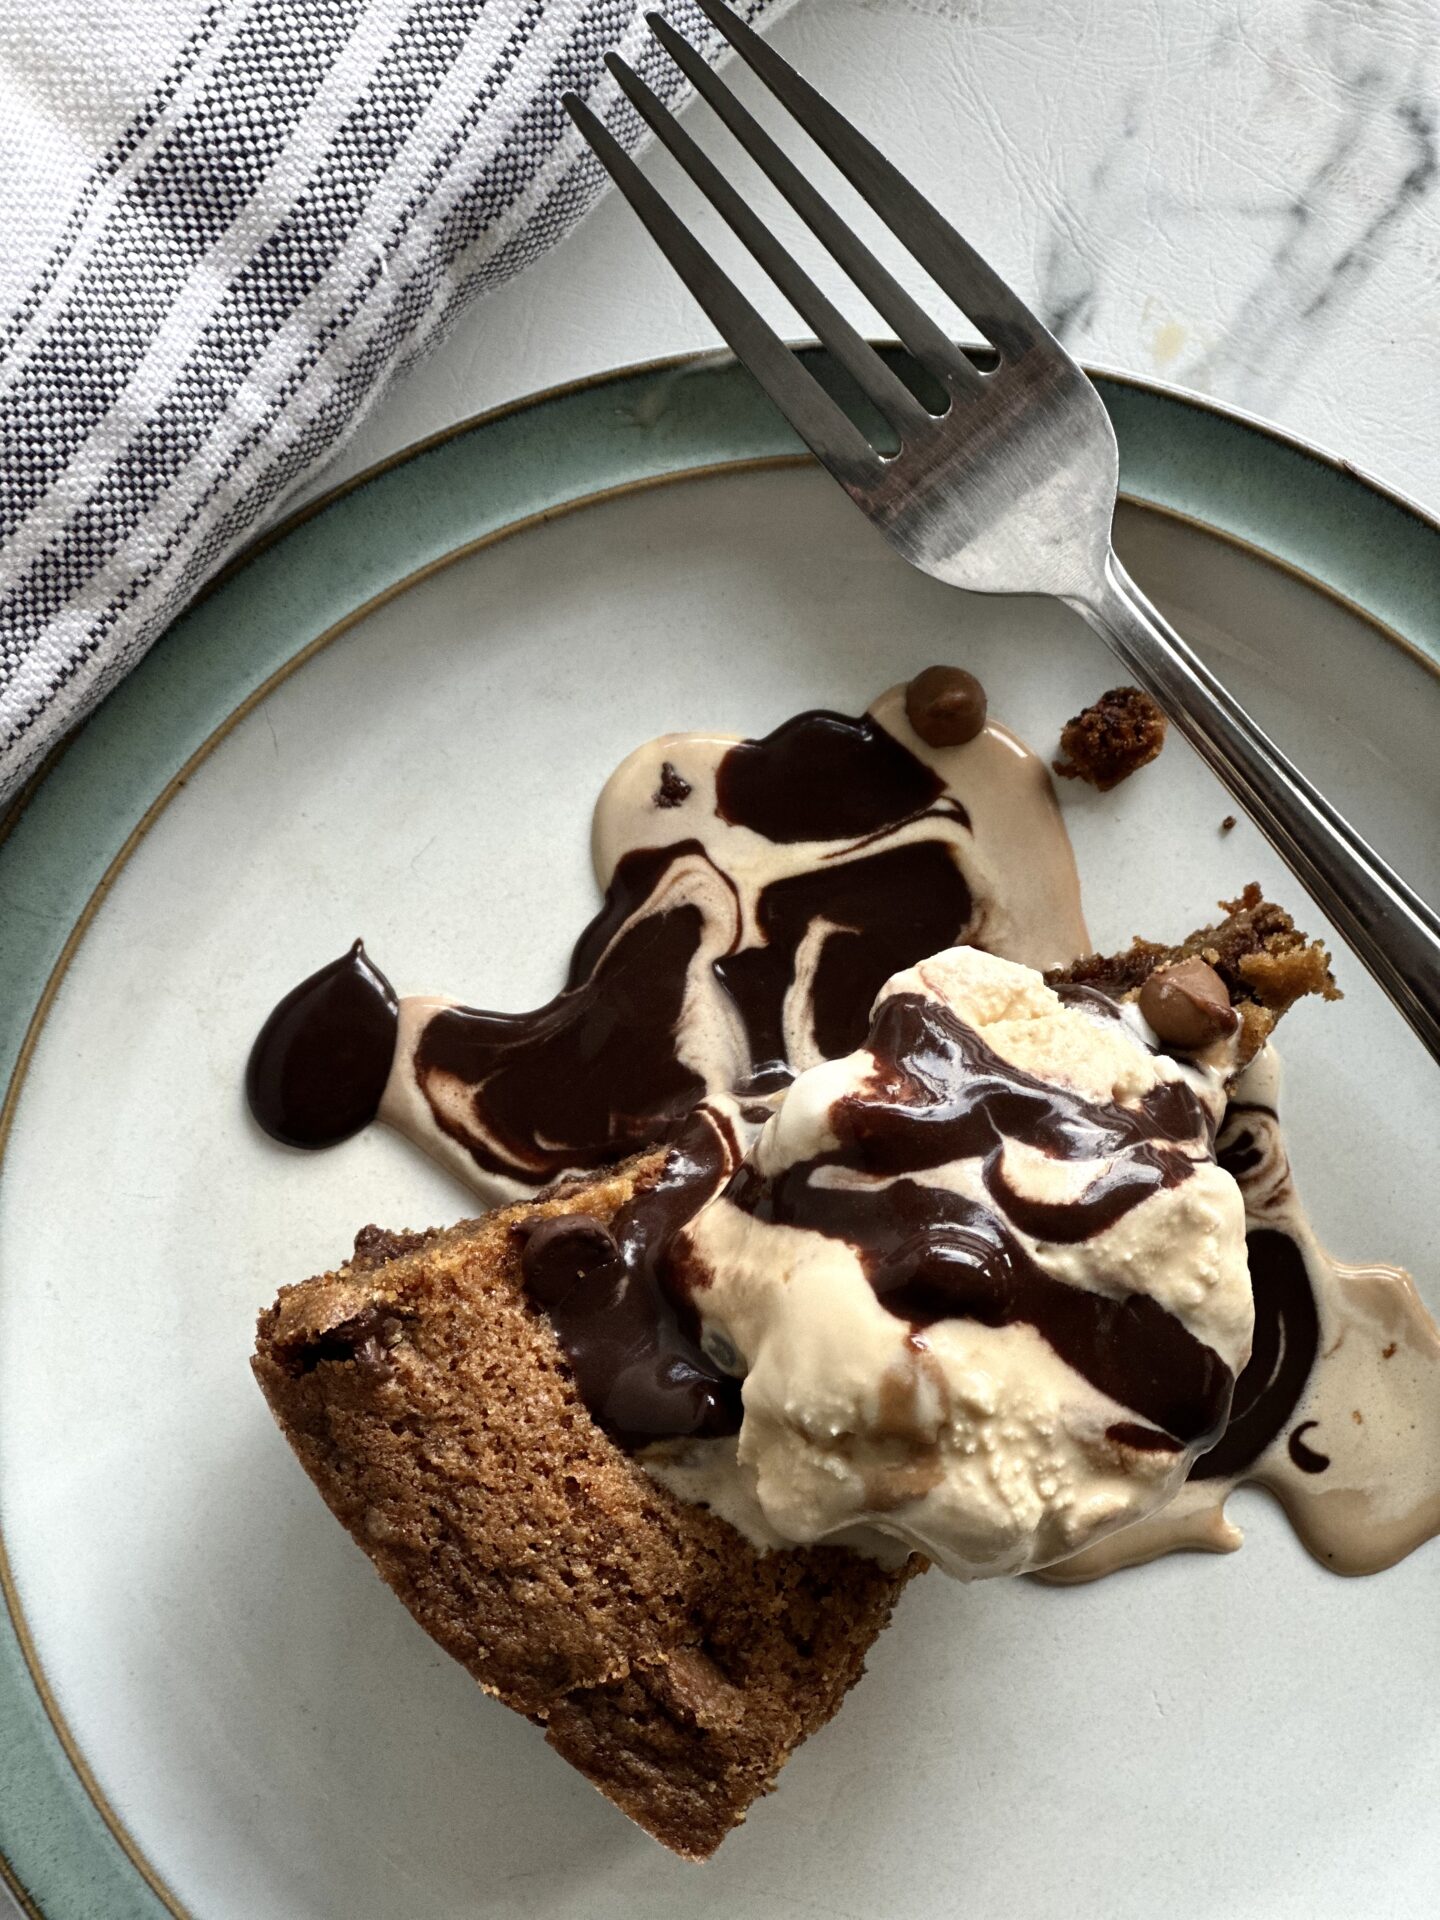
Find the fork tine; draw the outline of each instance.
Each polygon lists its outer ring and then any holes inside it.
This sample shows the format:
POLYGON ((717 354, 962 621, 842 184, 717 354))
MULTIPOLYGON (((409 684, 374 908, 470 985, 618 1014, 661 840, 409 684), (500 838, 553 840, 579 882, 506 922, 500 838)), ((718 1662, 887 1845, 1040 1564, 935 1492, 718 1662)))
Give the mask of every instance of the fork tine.
POLYGON ((844 220, 834 211, 698 52, 661 13, 651 11, 646 16, 651 32, 757 165, 765 173, 889 325, 914 358, 946 386, 972 383, 980 377, 962 351, 898 282, 844 220))
POLYGON ((985 260, 863 135, 778 55, 721 0, 695 0, 702 12, 897 236, 917 260, 1005 358, 1016 359, 1035 344, 1048 343, 1059 356, 1065 351, 985 260))
POLYGON ((616 54, 611 53, 605 62, 626 96, 831 353, 905 441, 913 441, 934 419, 800 266, 674 118, 644 81, 616 54))
POLYGON ((571 91, 561 98, 574 123, 669 261, 733 351, 812 451, 850 491, 863 495, 879 468, 879 457, 866 438, 737 289, 586 104, 571 91))

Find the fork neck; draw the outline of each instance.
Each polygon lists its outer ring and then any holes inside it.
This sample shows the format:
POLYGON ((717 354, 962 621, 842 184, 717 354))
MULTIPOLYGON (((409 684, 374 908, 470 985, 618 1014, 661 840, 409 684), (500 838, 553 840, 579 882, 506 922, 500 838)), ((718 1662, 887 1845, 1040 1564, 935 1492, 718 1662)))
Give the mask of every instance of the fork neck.
POLYGON ((1440 917, 1389 867, 1265 734, 1133 582, 1112 550, 1092 593, 1068 601, 1107 642, 1136 682, 1154 697, 1197 752, 1254 821, 1433 1055, 1440 1062, 1440 917))

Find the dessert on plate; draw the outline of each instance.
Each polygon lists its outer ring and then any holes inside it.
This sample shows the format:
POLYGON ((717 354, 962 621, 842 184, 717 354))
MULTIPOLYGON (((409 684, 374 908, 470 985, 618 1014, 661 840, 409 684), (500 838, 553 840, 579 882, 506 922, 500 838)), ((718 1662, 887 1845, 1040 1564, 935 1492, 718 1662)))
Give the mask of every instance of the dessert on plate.
POLYGON ((655 1838, 693 1859, 711 1854, 801 1741, 834 1713, 907 1581, 931 1564, 964 1580, 1020 1573, 1080 1580, 1179 1546, 1236 1547, 1224 1498, 1247 1477, 1273 1487, 1316 1556, 1350 1572, 1385 1566, 1440 1528, 1440 1339, 1404 1275, 1329 1262, 1303 1220, 1279 1134, 1273 1028, 1300 997, 1337 997, 1326 953, 1253 886, 1186 940, 1091 953, 1072 856, 1046 767, 997 722, 972 675, 935 667, 857 716, 803 713, 762 739, 673 734, 637 750, 605 784, 593 828, 603 906, 577 942, 563 991, 534 1013, 494 1013, 436 995, 398 997, 359 943, 286 996, 260 1031, 246 1076, 252 1111, 278 1140, 318 1148, 382 1119, 460 1176, 492 1211, 441 1232, 362 1232, 348 1261, 282 1294, 261 1317, 254 1371, 277 1419, 328 1504, 428 1632, 655 1838))
POLYGON ((587 1253, 665 1177, 661 1149, 547 1199, 429 1235, 363 1234, 341 1270, 288 1291, 262 1318, 254 1369, 273 1411, 325 1500, 421 1624, 489 1692, 542 1727, 550 1744, 659 1841, 691 1859, 710 1854, 799 1743, 834 1713, 904 1585, 922 1563, 903 1553, 884 1562, 833 1546, 761 1551, 727 1521, 666 1491, 590 1413, 564 1349, 524 1275, 522 1226, 549 1238, 548 1288, 581 1283, 587 1253))

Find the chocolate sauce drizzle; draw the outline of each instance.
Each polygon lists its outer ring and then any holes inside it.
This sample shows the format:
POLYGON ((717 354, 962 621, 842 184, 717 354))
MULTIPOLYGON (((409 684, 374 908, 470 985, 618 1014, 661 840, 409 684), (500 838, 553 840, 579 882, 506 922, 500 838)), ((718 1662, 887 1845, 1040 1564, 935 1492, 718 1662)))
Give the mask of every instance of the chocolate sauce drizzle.
MULTIPOLYGON (((700 1072, 680 1057, 679 1036, 696 967, 705 967, 740 1039, 728 1090, 747 1099, 787 1085, 802 953, 810 970, 804 1013, 818 1055, 833 1059, 866 1042, 873 1000, 892 974, 974 934, 975 906, 953 844, 970 819, 936 772, 874 719, 811 711, 726 751, 714 777, 718 816, 777 847, 817 846, 757 892, 748 946, 743 944, 738 888, 696 837, 629 851, 617 863, 600 911, 577 940, 563 990, 544 1007, 520 1015, 460 1007, 438 1010, 419 1031, 412 1067, 435 1124, 486 1172, 539 1187, 562 1172, 599 1169, 660 1141, 671 1143, 662 1176, 610 1223, 614 1254, 577 1247, 573 1285, 552 1261, 532 1278, 596 1418, 627 1445, 665 1436, 733 1433, 739 1422, 739 1386, 700 1350, 698 1319, 666 1256, 677 1232, 721 1187, 746 1210, 852 1242, 886 1308, 918 1329, 941 1317, 1033 1325, 1071 1366, 1138 1417, 1115 1425, 1116 1442, 1155 1451, 1196 1444, 1222 1427, 1234 1382, 1223 1362, 1146 1294, 1114 1299, 1048 1277, 1016 1236, 1073 1243, 1102 1231, 1155 1191, 1180 1183, 1210 1145, 1205 1110, 1183 1082, 1162 1083, 1133 1109, 1089 1101, 1015 1069, 943 1008, 916 995, 887 1000, 868 1036, 878 1062, 873 1085, 837 1111, 838 1150, 765 1183, 748 1167, 700 1072), (1083 1194, 1062 1204, 1026 1198, 1003 1173, 1007 1140, 1061 1159, 1111 1163, 1083 1194), (925 1182, 925 1173, 959 1158, 979 1161, 989 1207, 925 1182), (869 1177, 864 1193, 815 1179, 828 1166, 869 1177), (877 846, 890 833, 933 818, 944 830, 877 846)), ((246 1080, 252 1110, 265 1130, 292 1144, 317 1147, 348 1137, 376 1115, 395 1051, 397 1000, 359 944, 282 1000, 256 1040, 246 1080)), ((663 763, 655 808, 682 822, 696 791, 679 766, 663 763)), ((1119 1017, 1100 993, 1073 988, 1093 1017, 1119 1017)))
POLYGON ((459 1007, 440 1011, 426 1024, 415 1053, 415 1071, 437 1124, 486 1169, 542 1184, 564 1171, 600 1168, 667 1137, 706 1094, 705 1082, 677 1056, 675 1038, 685 1002, 688 970, 702 940, 704 915, 693 902, 646 913, 645 906, 661 893, 667 869, 699 846, 687 841, 673 848, 636 851, 621 861, 601 911, 577 943, 566 988, 545 1006, 531 1013, 507 1014, 459 1007), (468 1088, 465 1117, 456 1120, 431 1093, 436 1076, 452 1076, 468 1088))
MULTIPOLYGON (((825 1056, 846 1053, 864 1039, 871 1004, 891 973, 957 941, 969 930, 975 905, 950 843, 939 837, 865 851, 890 831, 930 817, 967 830, 968 815, 937 774, 874 719, 811 711, 727 751, 715 775, 719 817, 779 846, 822 841, 825 851, 761 889, 754 910, 761 944, 740 949, 738 891, 697 837, 628 852, 617 864, 600 910, 575 945, 563 990, 544 1007, 520 1015, 460 1007, 437 1011, 420 1032, 412 1066, 436 1125, 486 1171, 539 1187, 563 1172, 601 1169, 658 1142, 672 1142, 662 1179, 627 1205, 612 1224, 614 1259, 576 1266, 575 1284, 544 1300, 591 1411, 622 1440, 734 1432, 739 1422, 739 1387, 701 1352, 694 1310, 663 1283, 665 1248, 740 1158, 722 1114, 700 1108, 708 1086, 679 1056, 677 1041, 696 959, 709 936, 713 982, 734 1008, 746 1058, 735 1063, 734 1090, 754 1097, 792 1079, 784 1026, 802 951, 818 922, 826 928, 808 1000, 815 1044, 825 1056)), ((291 1144, 321 1147, 349 1136, 377 1115, 396 1044, 396 996, 357 944, 282 1000, 256 1040, 246 1081, 251 1110, 265 1131, 291 1144)), ((695 790, 679 768, 665 761, 653 802, 667 813, 685 807, 695 790)))
MULTIPOLYGON (((1255 1313, 1255 1326, 1251 1358, 1237 1379, 1230 1421, 1218 1445, 1197 1460, 1188 1477, 1198 1480, 1230 1479, 1245 1473, 1284 1429, 1304 1392, 1319 1350, 1319 1313, 1303 1251, 1289 1234, 1268 1226, 1247 1232, 1247 1249, 1255 1313)), ((1233 1102, 1222 1125, 1219 1163, 1238 1178, 1261 1163, 1265 1151, 1249 1129, 1234 1124, 1253 1108, 1233 1102)), ((1292 1435, 1291 1456, 1308 1471, 1323 1471, 1329 1461, 1299 1440, 1300 1448, 1316 1466, 1297 1456, 1292 1435)))
POLYGON ((856 855, 855 844, 932 816, 965 827, 969 818, 935 773, 874 720, 816 711, 792 719, 763 739, 738 742, 719 764, 716 787, 721 817, 778 845, 823 841, 828 853, 762 889, 755 909, 761 944, 738 948, 736 887, 695 838, 629 852, 617 863, 603 906, 576 943, 562 994, 537 1011, 514 1015, 454 1007, 428 1022, 415 1056, 415 1070, 438 1124, 486 1170, 540 1185, 565 1170, 600 1168, 667 1136, 706 1093, 706 1084, 676 1055, 690 969, 717 920, 727 925, 711 975, 738 1015, 747 1059, 735 1063, 732 1088, 745 1093, 769 1092, 793 1078, 785 1036, 786 1005, 797 978, 801 948, 818 923, 827 928, 808 999, 815 1044, 829 1058, 861 1044, 873 1000, 890 974, 958 941, 970 928, 975 903, 949 843, 939 837, 856 855), (434 1095, 441 1082, 473 1089, 460 1115, 434 1095))
POLYGON ((881 1003, 866 1043, 877 1064, 868 1089, 837 1101, 829 1118, 839 1146, 766 1178, 749 1162, 730 1179, 724 1197, 752 1217, 841 1239, 854 1248, 882 1305, 918 1330, 940 1319, 970 1319, 991 1327, 1023 1322, 1037 1329, 1061 1358, 1098 1389, 1162 1432, 1146 1445, 1193 1445, 1220 1431, 1228 1412, 1235 1378, 1219 1357, 1151 1296, 1137 1292, 1116 1299, 1051 1277, 1010 1229, 1069 1244, 1100 1233, 1157 1190, 1184 1181, 1211 1142, 1206 1110, 1184 1082, 1162 1082, 1131 1109, 1046 1083, 1004 1060, 946 1007, 921 995, 900 993, 881 1003), (1068 1161, 1110 1160, 1110 1166, 1082 1195, 1063 1204, 1025 1200, 1004 1180, 1001 1163, 1007 1141, 1068 1161), (960 1160, 978 1160, 992 1208, 922 1177, 960 1160))
MULTIPOLYGON (((522 1254, 527 1289, 546 1311, 572 1367, 580 1394, 597 1421, 624 1445, 637 1446, 660 1437, 716 1436, 738 1432, 741 1417, 740 1382, 719 1369, 700 1348, 698 1320, 686 1301, 669 1293, 662 1278, 667 1250, 680 1228, 716 1193, 738 1158, 738 1149, 723 1117, 701 1107, 684 1124, 671 1146, 660 1178, 620 1208, 609 1228, 613 1257, 598 1264, 578 1259, 568 1287, 562 1272, 557 1286, 553 1260, 542 1276, 522 1254)), ((563 1216, 546 1225, 562 1226, 563 1216)))
POLYGON ((245 1075, 246 1096, 253 1116, 267 1134, 286 1145, 311 1150, 335 1145, 359 1132, 376 1117, 392 1063, 398 1023, 398 1000, 389 982, 368 957, 358 938, 345 955, 309 976, 282 999, 267 1018, 252 1047, 245 1075))
POLYGON ((1324 1473, 1331 1465, 1330 1458, 1309 1445, 1303 1436, 1318 1427, 1319 1421, 1309 1420, 1299 1424, 1289 1436, 1287 1447, 1290 1460, 1299 1470, 1309 1474, 1324 1473))
MULTIPOLYGON (((786 722, 761 739, 740 741, 725 757, 717 775, 717 797, 722 817, 779 844, 863 839, 924 814, 945 791, 939 776, 869 715, 856 718, 814 709, 786 722)), ((946 811, 968 826, 964 809, 951 800, 946 811)))
POLYGON ((956 930, 967 927, 973 911, 969 888, 943 842, 922 841, 774 881, 761 895, 758 918, 766 943, 718 959, 714 971, 740 1012, 748 1037, 752 1065, 743 1090, 751 1092, 786 1084, 792 1076, 786 1057, 783 1023, 785 999, 795 975, 799 948, 813 924, 822 919, 835 929, 826 940, 816 966, 811 997, 813 1028, 818 1051, 826 1058, 839 1058, 863 1043, 871 1006, 890 975, 956 942, 956 930))

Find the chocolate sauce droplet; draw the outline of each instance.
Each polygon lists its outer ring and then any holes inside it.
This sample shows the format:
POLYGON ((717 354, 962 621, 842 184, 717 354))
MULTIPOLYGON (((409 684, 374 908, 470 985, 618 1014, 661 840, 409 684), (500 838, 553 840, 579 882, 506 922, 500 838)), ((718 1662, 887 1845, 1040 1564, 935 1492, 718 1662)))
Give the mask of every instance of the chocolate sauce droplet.
POLYGON ((935 664, 922 671, 907 686, 905 698, 906 716, 915 733, 930 746, 945 747, 964 744, 975 738, 984 727, 987 715, 987 697, 982 683, 966 669, 935 664))
POLYGON ((392 1063, 398 1025, 398 1000, 388 980, 370 961, 358 938, 346 954, 310 976, 283 998, 267 1018, 251 1050, 245 1076, 246 1098, 255 1120, 271 1138, 305 1150, 329 1147, 353 1136, 376 1117, 392 1063))
POLYGON ((1299 1470, 1312 1475, 1321 1473, 1328 1469, 1331 1463, 1330 1458, 1307 1444, 1303 1435, 1319 1426, 1317 1421, 1311 1420, 1299 1424, 1289 1436, 1288 1449, 1290 1459, 1299 1470))

